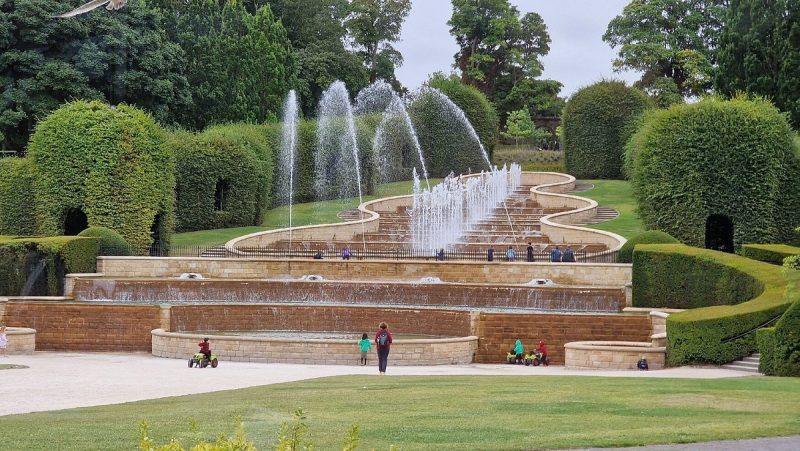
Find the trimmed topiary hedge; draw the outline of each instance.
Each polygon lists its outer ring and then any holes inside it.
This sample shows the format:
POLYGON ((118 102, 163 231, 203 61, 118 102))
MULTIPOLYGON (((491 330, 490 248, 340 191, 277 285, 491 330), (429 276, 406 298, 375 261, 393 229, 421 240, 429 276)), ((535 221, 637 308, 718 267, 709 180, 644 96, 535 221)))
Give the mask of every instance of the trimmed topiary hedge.
POLYGON ((127 240, 135 254, 144 254, 155 241, 166 244, 173 229, 174 180, 174 155, 165 147, 165 134, 150 116, 138 109, 124 105, 113 107, 100 102, 77 101, 65 105, 38 123, 27 149, 35 167, 34 191, 36 200, 37 232, 43 235, 63 235, 70 219, 85 216, 85 225, 107 227, 117 231, 127 240))
POLYGON ((709 98, 698 103, 673 106, 667 110, 649 111, 642 126, 629 142, 626 166, 632 181, 640 215, 647 228, 663 230, 689 245, 705 246, 706 222, 711 215, 721 215, 733 221, 733 244, 787 242, 794 234, 793 229, 800 220, 800 163, 793 147, 793 134, 784 116, 767 101, 740 99, 725 101, 715 98, 709 98))
POLYGON ((33 168, 31 160, 27 158, 5 158, 0 160, 0 234, 17 235, 35 235, 36 227, 33 190, 33 168))
POLYGON ((800 255, 800 248, 792 246, 776 244, 765 244, 761 245, 753 244, 746 244, 741 247, 740 255, 751 259, 773 264, 778 265, 783 265, 785 258, 796 255, 800 255))
POLYGON ((653 105, 647 95, 635 88, 626 86, 624 82, 613 80, 604 80, 578 90, 568 101, 562 114, 563 145, 567 172, 578 178, 621 179, 625 143, 632 132, 630 123, 653 105))
POLYGON ((656 230, 652 230, 641 233, 633 237, 624 244, 621 248, 618 255, 618 263, 631 263, 635 246, 639 244, 664 244, 679 243, 679 241, 670 235, 664 232, 656 230))
POLYGON ((77 234, 81 237, 94 237, 99 239, 99 247, 100 245, 99 255, 108 256, 127 256, 131 255, 130 246, 120 234, 113 230, 105 227, 90 227, 77 234))
POLYGON ((99 239, 87 237, 69 237, 60 236, 43 238, 16 238, 0 237, 0 296, 58 296, 64 293, 64 275, 71 273, 88 273, 96 271, 96 260, 99 250, 99 239))
POLYGON ((463 111, 470 123, 477 133, 488 154, 490 161, 493 157, 493 151, 499 139, 499 118, 495 108, 485 95, 475 87, 463 84, 458 76, 446 77, 442 74, 436 74, 428 81, 427 85, 440 91, 444 94, 463 111))
POLYGON ((673 366, 697 363, 726 363, 756 351, 755 329, 781 315, 791 305, 784 295, 786 284, 781 268, 735 255, 677 244, 639 245, 633 254, 633 305, 639 307, 664 307, 693 309, 670 315, 667 319, 668 363, 673 366))
POLYGON ((766 375, 775 375, 775 328, 773 327, 759 329, 756 336, 757 346, 760 354, 759 363, 759 372, 760 372, 766 375))
MULTIPOLYGON (((776 324, 774 330, 774 345, 772 359, 772 367, 776 376, 791 376, 795 377, 800 376, 800 291, 796 290, 789 290, 789 295, 793 301, 791 305, 788 309, 776 324)), ((765 348, 758 348, 762 354, 770 349, 766 347, 770 343, 765 343, 765 348)))

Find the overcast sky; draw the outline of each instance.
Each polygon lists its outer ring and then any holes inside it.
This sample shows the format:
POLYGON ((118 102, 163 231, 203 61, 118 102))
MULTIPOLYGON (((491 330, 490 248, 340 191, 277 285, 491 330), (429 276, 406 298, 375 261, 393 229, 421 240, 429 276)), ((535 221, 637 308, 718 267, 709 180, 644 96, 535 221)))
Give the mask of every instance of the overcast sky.
MULTIPOLYGON (((614 73, 610 64, 616 53, 601 39, 610 20, 621 12, 630 0, 510 0, 523 14, 527 12, 537 12, 543 17, 552 40, 549 54, 543 59, 544 71, 543 77, 557 80, 565 85, 560 95, 568 96, 581 87, 605 77, 619 78, 631 83, 639 78, 636 73, 614 73)), ((452 72, 453 56, 458 50, 454 37, 450 35, 447 23, 452 14, 451 0, 412 0, 412 9, 403 26, 401 42, 396 45, 404 57, 404 65, 397 70, 397 77, 407 88, 414 89, 426 81, 430 74, 439 71, 447 73, 452 72)))

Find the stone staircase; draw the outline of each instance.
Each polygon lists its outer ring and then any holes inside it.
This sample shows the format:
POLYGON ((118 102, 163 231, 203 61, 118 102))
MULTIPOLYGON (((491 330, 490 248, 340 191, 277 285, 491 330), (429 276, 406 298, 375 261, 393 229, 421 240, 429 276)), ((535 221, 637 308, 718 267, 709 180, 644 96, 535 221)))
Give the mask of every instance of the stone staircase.
POLYGON ((722 368, 752 373, 759 374, 759 368, 760 354, 756 353, 749 356, 721 366, 722 368))
POLYGON ((584 223, 580 224, 574 224, 579 226, 596 224, 600 223, 617 218, 619 216, 619 212, 614 209, 606 207, 598 206, 596 212, 595 216, 588 221, 584 223))

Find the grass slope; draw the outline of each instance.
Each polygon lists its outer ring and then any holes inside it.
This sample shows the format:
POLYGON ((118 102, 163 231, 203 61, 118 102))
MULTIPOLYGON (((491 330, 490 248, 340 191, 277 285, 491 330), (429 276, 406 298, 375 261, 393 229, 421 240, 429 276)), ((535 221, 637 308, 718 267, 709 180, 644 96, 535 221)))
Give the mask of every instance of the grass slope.
POLYGON ((165 398, 134 403, 0 417, 4 448, 19 450, 58 449, 134 449, 137 444, 137 422, 144 417, 150 425, 152 438, 161 445, 174 437, 191 446, 193 435, 188 431, 187 418, 196 418, 205 439, 213 439, 220 433, 233 434, 235 416, 242 416, 246 434, 260 450, 271 449, 280 423, 291 420, 293 411, 300 406, 306 412, 311 438, 319 449, 339 449, 346 433, 352 424, 360 425, 360 449, 388 449, 392 444, 403 450, 522 449, 626 446, 665 443, 679 443, 798 434, 800 430, 800 379, 763 377, 714 380, 576 377, 383 377, 375 376, 336 377, 184 397, 165 398))
MULTIPOLYGON (((261 231, 289 227, 289 206, 282 206, 270 210, 265 213, 262 226, 256 226, 210 230, 173 234, 172 245, 176 247, 193 246, 211 246, 223 244, 231 239, 244 235, 261 231)), ((340 211, 355 208, 359 205, 358 198, 350 198, 327 201, 298 204, 292 207, 292 226, 298 226, 342 222, 337 216, 340 211)), ((413 189, 413 181, 403 181, 379 185, 377 194, 363 197, 365 202, 379 198, 411 194, 413 189)), ((430 184, 440 183, 441 179, 430 179, 430 184)))
POLYGON ((593 189, 577 193, 575 194, 579 196, 593 199, 600 205, 618 210, 620 215, 615 219, 588 227, 616 233, 628 239, 645 231, 644 226, 636 211, 637 207, 630 182, 621 180, 585 180, 586 183, 590 183, 594 185, 593 189))

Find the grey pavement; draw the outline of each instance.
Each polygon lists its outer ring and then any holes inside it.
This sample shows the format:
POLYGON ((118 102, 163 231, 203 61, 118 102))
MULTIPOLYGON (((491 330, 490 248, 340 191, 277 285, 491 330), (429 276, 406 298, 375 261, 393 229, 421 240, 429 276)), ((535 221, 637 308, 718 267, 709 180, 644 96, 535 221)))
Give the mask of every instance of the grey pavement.
POLYGON ((657 445, 637 447, 617 448, 589 448, 586 450, 597 451, 624 450, 661 451, 769 451, 796 451, 800 450, 800 435, 795 436, 762 438, 758 439, 716 441, 712 442, 668 445, 657 445))

